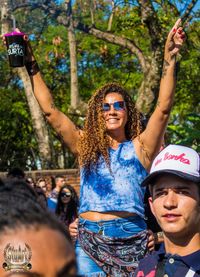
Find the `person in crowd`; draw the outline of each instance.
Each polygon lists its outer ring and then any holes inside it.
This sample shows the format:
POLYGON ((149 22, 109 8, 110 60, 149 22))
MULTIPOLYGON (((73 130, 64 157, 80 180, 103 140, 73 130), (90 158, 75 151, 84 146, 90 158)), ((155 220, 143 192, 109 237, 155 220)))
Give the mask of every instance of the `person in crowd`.
POLYGON ((36 182, 36 183, 34 187, 35 192, 36 192, 38 197, 38 201, 39 201, 42 207, 46 209, 47 207, 46 189, 46 184, 45 179, 40 177, 36 182))
POLYGON ((50 197, 56 199, 57 201, 58 195, 63 185, 65 185, 65 177, 61 175, 56 175, 55 178, 55 188, 53 189, 50 197))
POLYGON ((42 208, 46 209, 48 208, 46 195, 43 189, 40 187, 36 185, 34 188, 34 189, 37 195, 38 199, 38 200, 42 208))
POLYGON ((150 277, 159 276, 177 277, 184 276, 200 276, 200 158, 198 153, 191 148, 179 145, 169 145, 157 155, 151 167, 150 174, 143 182, 144 187, 148 185, 151 195, 149 199, 151 209, 160 226, 163 231, 164 239, 164 245, 150 255, 141 260, 135 275, 137 277, 152 276, 150 277))
POLYGON ((64 185, 61 189, 58 195, 58 200, 56 208, 56 214, 63 224, 68 228, 70 223, 74 221, 78 216, 78 211, 79 201, 78 196, 73 186, 69 185, 64 185))
POLYGON ((23 179, 25 178, 25 174, 24 170, 18 167, 14 167, 10 169, 9 170, 7 174, 7 178, 14 179, 23 179))
POLYGON ((47 199, 47 203, 49 210, 52 210, 50 211, 55 212, 56 207, 58 198, 58 195, 63 185, 64 187, 65 183, 65 177, 61 175, 56 175, 55 178, 55 187, 52 191, 48 198, 47 199))
POLYGON ((46 197, 49 198, 52 192, 52 191, 55 187, 55 181, 53 176, 46 176, 44 177, 46 184, 46 197))
POLYGON ((41 188, 44 192, 45 194, 46 192, 46 182, 44 178, 39 178, 36 182, 36 186, 41 188))
POLYGON ((9 181, 0 183, 0 209, 1 213, 0 222, 0 236, 1 240, 0 247, 0 264, 1 262, 0 273, 0 277, 13 276, 24 276, 65 277, 76 277, 76 266, 75 255, 72 243, 69 234, 56 217, 41 208, 37 201, 37 197, 33 189, 25 182, 17 180, 13 182, 9 181))
POLYGON ((157 105, 148 122, 146 129, 141 133, 140 115, 127 91, 120 85, 116 83, 106 84, 95 92, 88 103, 88 111, 83 130, 78 129, 69 118, 55 107, 51 94, 42 77, 29 41, 27 45, 26 68, 31 80, 35 96, 48 121, 73 153, 78 155, 80 167, 80 199, 78 237, 76 244, 76 252, 78 264, 78 274, 85 276, 104 276, 108 275, 115 276, 123 275, 132 276, 138 262, 147 252, 148 233, 144 219, 144 209, 143 200, 145 190, 139 185, 147 175, 154 157, 159 152, 163 139, 173 101, 176 81, 176 57, 185 39, 185 35, 179 18, 170 32, 165 43, 163 71, 157 105))
POLYGON ((35 186, 35 182, 32 177, 28 177, 27 176, 26 181, 30 186, 34 188, 35 186))

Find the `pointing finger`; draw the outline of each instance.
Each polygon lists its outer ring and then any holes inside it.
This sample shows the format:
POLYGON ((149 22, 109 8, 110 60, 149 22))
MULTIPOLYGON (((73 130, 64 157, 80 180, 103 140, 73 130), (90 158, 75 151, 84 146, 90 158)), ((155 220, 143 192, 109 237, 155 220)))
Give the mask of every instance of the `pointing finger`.
POLYGON ((181 18, 179 18, 174 25, 169 33, 168 38, 171 39, 176 32, 179 27, 181 23, 181 18))

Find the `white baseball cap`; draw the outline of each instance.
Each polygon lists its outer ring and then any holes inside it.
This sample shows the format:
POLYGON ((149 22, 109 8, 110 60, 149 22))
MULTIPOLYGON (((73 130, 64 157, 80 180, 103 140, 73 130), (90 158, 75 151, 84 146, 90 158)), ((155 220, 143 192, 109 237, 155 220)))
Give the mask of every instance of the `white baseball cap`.
POLYGON ((179 145, 169 145, 161 151, 156 157, 153 162, 150 171, 150 173, 142 183, 142 187, 153 183, 155 177, 163 173, 169 173, 180 177, 186 180, 192 181, 196 183, 200 183, 200 157, 198 153, 194 149, 187 147, 179 145))

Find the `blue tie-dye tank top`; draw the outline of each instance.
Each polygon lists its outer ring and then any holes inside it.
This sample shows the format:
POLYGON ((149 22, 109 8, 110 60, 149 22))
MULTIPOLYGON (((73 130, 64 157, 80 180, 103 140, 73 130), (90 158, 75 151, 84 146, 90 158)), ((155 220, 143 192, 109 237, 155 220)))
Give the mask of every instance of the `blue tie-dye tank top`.
POLYGON ((114 150, 109 148, 110 161, 111 167, 111 173, 102 156, 100 158, 96 170, 92 171, 88 174, 84 168, 81 169, 80 198, 80 206, 79 213, 83 213, 89 211, 105 212, 112 211, 124 211, 138 214, 139 216, 144 217, 144 206, 143 202, 145 190, 140 184, 148 174, 147 172, 138 159, 132 141, 125 141, 118 146, 118 149, 114 150))

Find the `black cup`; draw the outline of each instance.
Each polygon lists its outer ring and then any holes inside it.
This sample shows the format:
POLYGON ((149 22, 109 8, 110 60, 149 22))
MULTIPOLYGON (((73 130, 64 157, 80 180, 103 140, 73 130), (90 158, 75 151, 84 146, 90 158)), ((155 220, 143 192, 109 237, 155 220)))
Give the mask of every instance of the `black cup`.
POLYGON ((7 47, 7 51, 9 59, 9 63, 11 67, 23 67, 25 63, 25 42, 23 38, 24 34, 25 33, 12 32, 11 33, 5 34, 6 43, 7 47))

